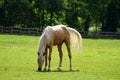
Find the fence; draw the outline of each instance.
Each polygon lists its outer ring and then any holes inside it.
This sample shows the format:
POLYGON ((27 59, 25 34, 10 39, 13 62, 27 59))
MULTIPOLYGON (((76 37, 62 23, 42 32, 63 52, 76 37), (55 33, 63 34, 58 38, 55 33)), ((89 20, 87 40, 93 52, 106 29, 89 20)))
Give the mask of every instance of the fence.
MULTIPOLYGON (((10 27, 6 27, 0 26, 0 33, 3 34, 1 33, 14 34, 27 35, 41 35, 42 31, 42 29, 32 28, 18 28, 10 27)), ((93 38, 119 38, 120 40, 120 33, 118 32, 84 32, 78 31, 81 33, 82 37, 93 38)))
POLYGON ((120 39, 120 32, 81 32, 81 33, 83 37, 92 38, 116 38, 120 39))
POLYGON ((42 31, 42 29, 32 28, 18 28, 10 27, 6 27, 0 26, 0 33, 4 33, 13 34, 17 34, 30 35, 41 35, 42 31))

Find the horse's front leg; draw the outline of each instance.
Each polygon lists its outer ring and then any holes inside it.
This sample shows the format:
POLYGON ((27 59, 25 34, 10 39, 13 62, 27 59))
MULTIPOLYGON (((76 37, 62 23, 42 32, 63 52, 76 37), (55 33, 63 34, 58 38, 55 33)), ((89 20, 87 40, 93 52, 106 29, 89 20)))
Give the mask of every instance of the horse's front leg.
POLYGON ((47 53, 48 55, 47 51, 47 47, 45 50, 45 64, 44 71, 46 71, 47 67, 47 53))
POLYGON ((51 57, 52 51, 52 47, 50 47, 49 50, 49 57, 48 58, 49 62, 48 67, 48 71, 51 71, 50 67, 51 67, 50 63, 51 61, 51 57))

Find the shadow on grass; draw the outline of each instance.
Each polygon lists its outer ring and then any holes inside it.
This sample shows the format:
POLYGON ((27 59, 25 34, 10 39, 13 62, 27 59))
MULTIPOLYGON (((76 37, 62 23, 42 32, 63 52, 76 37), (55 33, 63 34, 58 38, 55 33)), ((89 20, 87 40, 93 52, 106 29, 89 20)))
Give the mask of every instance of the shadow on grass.
POLYGON ((44 73, 49 72, 79 72, 79 70, 71 70, 73 71, 67 70, 52 70, 50 71, 35 71, 38 72, 46 72, 44 73))

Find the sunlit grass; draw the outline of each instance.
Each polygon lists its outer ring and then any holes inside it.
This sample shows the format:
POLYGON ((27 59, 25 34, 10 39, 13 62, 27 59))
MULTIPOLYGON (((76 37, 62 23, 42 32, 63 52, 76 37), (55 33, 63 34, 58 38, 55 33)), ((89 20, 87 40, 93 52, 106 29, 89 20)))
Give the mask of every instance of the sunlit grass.
POLYGON ((66 49, 66 48, 63 44, 63 50, 64 54, 63 59, 62 71, 58 72, 56 70, 59 60, 57 49, 58 48, 54 47, 52 55, 52 59, 51 66, 52 71, 50 72, 37 72, 37 49, 39 38, 38 36, 32 36, 12 35, 4 35, 0 34, 0 79, 3 80, 119 80, 120 78, 120 40, 114 39, 83 39, 83 50, 80 54, 76 51, 75 50, 72 54, 73 72, 70 72, 69 69, 69 61, 66 49))

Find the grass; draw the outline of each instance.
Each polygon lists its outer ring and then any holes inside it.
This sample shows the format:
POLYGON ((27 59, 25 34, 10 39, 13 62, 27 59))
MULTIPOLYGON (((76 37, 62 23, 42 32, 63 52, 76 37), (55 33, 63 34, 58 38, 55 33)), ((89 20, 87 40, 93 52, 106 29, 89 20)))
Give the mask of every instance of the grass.
POLYGON ((37 72, 37 47, 39 39, 39 37, 37 36, 32 36, 12 35, 6 35, 0 34, 0 79, 3 80, 119 80, 120 78, 120 40, 116 39, 83 39, 83 49, 82 53, 77 53, 79 52, 74 51, 72 55, 73 56, 72 60, 73 64, 73 72, 70 72, 69 69, 69 60, 67 54, 67 52, 65 46, 63 46, 63 50, 64 54, 63 62, 62 71, 57 72, 56 70, 59 60, 58 53, 56 47, 54 48, 52 56, 51 69, 53 70, 50 72, 37 72))

